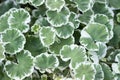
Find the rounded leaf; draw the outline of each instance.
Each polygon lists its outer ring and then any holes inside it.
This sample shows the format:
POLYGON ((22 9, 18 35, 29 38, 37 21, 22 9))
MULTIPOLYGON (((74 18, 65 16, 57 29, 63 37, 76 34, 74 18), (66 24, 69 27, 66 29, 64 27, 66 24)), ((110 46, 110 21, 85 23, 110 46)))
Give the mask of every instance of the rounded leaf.
POLYGON ((74 32, 74 28, 72 23, 68 23, 65 25, 60 26, 62 27, 55 27, 55 31, 58 37, 66 39, 70 37, 70 35, 71 37, 74 32))
POLYGON ((43 74, 45 71, 49 72, 55 69, 59 64, 57 57, 51 54, 45 53, 43 53, 35 57, 34 64, 35 62, 35 67, 41 71, 43 74))
POLYGON ((120 13, 118 13, 117 16, 117 20, 120 24, 120 13))
POLYGON ((75 75, 77 79, 78 77, 78 80, 95 80, 95 76, 96 72, 94 67, 92 63, 81 63, 77 68, 75 71, 77 73, 75 75))
POLYGON ((21 51, 24 47, 24 45, 26 41, 25 37, 24 36, 19 30, 15 29, 7 29, 2 35, 2 40, 4 44, 5 42, 5 52, 11 54, 16 54, 16 53, 21 51))
POLYGON ((55 36, 55 32, 53 28, 54 27, 41 27, 40 31, 39 32, 39 37, 41 41, 41 43, 44 45, 42 46, 48 47, 54 43, 56 35, 55 36))
POLYGON ((77 65, 78 64, 82 62, 88 61, 87 60, 86 51, 84 47, 75 45, 74 44, 72 45, 64 45, 60 51, 61 56, 64 61, 66 61, 70 59, 71 60, 70 67, 71 68, 75 68, 77 65))
POLYGON ((26 77, 31 75, 34 69, 33 62, 33 57, 32 57, 30 52, 26 50, 24 50, 20 52, 16 55, 17 61, 17 63, 12 62, 8 61, 5 65, 5 70, 7 74, 11 79, 20 80, 24 79, 26 77))
POLYGON ((63 7, 65 5, 65 1, 63 0, 46 0, 46 6, 49 10, 53 10, 54 11, 55 10, 60 11, 63 7))
POLYGON ((17 9, 13 11, 8 19, 8 23, 11 28, 15 28, 19 30, 24 33, 25 33, 29 30, 29 26, 28 23, 30 23, 30 16, 28 12, 26 10, 22 9, 17 9))
POLYGON ((120 9, 119 1, 120 2, 119 0, 109 0, 109 3, 112 8, 116 9, 120 9))
POLYGON ((59 27, 63 25, 67 24, 70 14, 70 12, 68 8, 66 7, 64 7, 60 10, 62 11, 56 12, 58 11, 47 11, 46 16, 47 14, 47 19, 48 21, 52 26, 59 27))

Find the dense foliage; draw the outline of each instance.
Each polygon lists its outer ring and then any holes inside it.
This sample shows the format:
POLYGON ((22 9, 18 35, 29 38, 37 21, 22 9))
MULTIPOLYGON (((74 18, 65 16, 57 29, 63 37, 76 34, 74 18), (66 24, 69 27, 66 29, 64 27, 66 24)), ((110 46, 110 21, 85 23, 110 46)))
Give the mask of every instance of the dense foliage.
POLYGON ((120 80, 120 0, 0 0, 0 80, 120 80))

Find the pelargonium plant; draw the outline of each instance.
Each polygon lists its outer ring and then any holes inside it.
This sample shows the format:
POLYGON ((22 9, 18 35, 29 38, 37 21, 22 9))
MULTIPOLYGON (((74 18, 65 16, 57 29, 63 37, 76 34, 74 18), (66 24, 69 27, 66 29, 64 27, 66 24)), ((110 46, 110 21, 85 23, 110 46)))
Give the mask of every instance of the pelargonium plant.
POLYGON ((0 80, 120 80, 120 0, 0 0, 0 80))

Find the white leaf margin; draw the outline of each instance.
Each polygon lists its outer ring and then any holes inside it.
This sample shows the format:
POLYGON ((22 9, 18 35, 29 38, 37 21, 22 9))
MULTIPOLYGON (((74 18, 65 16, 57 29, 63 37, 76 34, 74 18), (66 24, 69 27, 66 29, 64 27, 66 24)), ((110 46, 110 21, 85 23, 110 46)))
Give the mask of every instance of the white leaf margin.
POLYGON ((28 74, 26 74, 20 78, 15 76, 16 75, 12 76, 12 75, 7 72, 9 71, 7 71, 5 66, 6 66, 12 63, 15 64, 16 64, 16 63, 9 61, 7 61, 4 67, 4 69, 7 75, 11 78, 17 80, 22 80, 26 77, 30 76, 34 71, 34 65, 35 67, 34 61, 34 57, 32 56, 30 51, 26 50, 24 50, 24 54, 27 53, 28 53, 28 56, 31 57, 32 61, 33 59, 33 66, 31 66, 31 68, 28 74))
MULTIPOLYGON (((19 49, 13 53, 7 52, 5 49, 5 52, 9 54, 13 54, 13 55, 23 50, 24 48, 25 42, 26 44, 26 39, 24 35, 25 34, 22 34, 20 30, 14 28, 11 28, 7 29, 2 33, 6 33, 7 31, 8 30, 13 30, 13 29, 17 31, 19 34, 20 37, 21 35, 24 39, 23 43, 21 48, 17 48, 19 49)), ((2 38, 4 37, 1 35, 1 39, 4 45, 8 44, 9 43, 11 42, 3 42, 2 38)))
POLYGON ((22 33, 26 33, 29 29, 29 27, 28 23, 30 23, 31 19, 31 17, 29 13, 29 11, 28 13, 25 9, 21 8, 19 9, 13 9, 15 10, 11 12, 11 14, 8 19, 8 23, 10 28, 12 28, 11 23, 12 22, 10 22, 12 18, 14 18, 12 14, 13 13, 19 13, 17 12, 21 11, 28 15, 29 16, 26 20, 25 18, 25 22, 22 22, 23 24, 27 26, 27 28, 22 31, 22 33))
POLYGON ((46 47, 48 47, 54 43, 55 39, 56 36, 55 31, 53 27, 41 27, 39 31, 39 37, 42 44, 46 47), (52 29, 49 31, 52 31, 54 33, 53 38, 53 42, 51 44, 47 45, 45 44, 43 39, 47 37, 41 36, 43 33, 41 33, 41 32, 43 28, 49 29, 47 28, 52 29))
MULTIPOLYGON (((63 25, 67 24, 69 22, 70 12, 70 10, 66 7, 64 7, 69 13, 67 16, 64 17, 68 20, 64 23, 62 23, 58 25, 53 23, 55 22, 52 20, 51 21, 49 17, 48 16, 48 11, 51 11, 49 10, 46 11, 47 18, 46 18, 49 23, 53 26, 61 27, 63 25)), ((59 13, 58 11, 57 13, 59 13)))
POLYGON ((46 70, 44 71, 40 69, 40 68, 35 65, 35 62, 36 64, 37 60, 35 60, 43 55, 45 55, 47 57, 54 57, 56 60, 55 64, 56 63, 52 69, 50 70, 54 71, 54 69, 58 67, 59 63, 59 61, 57 57, 53 54, 49 54, 47 52, 43 53, 40 53, 42 54, 38 55, 34 58, 34 62, 35 68, 39 70, 40 72, 45 73, 45 71, 49 72, 50 73, 52 72, 48 69, 50 68, 46 68, 46 70))
MULTIPOLYGON (((60 10, 64 7, 65 3, 65 0, 60 0, 64 2, 63 5, 61 5, 60 9, 54 8, 56 9, 52 9, 52 8, 48 6, 47 1, 49 0, 46 0, 45 4, 48 9, 53 11, 57 10, 57 12, 62 11, 60 10)), ((58 0, 54 0, 56 1, 58 0)))

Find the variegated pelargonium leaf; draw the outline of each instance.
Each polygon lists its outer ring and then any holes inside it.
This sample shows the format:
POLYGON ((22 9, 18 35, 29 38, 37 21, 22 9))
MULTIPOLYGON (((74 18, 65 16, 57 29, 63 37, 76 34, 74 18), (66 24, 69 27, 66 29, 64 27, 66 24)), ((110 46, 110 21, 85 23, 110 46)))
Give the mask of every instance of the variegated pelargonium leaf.
POLYGON ((108 18, 109 17, 103 14, 96 14, 94 18, 94 22, 95 22, 106 25, 106 26, 108 29, 109 34, 109 38, 110 40, 113 36, 113 20, 108 18))
POLYGON ((67 24, 68 20, 69 20, 70 12, 68 8, 66 7, 64 7, 60 10, 62 11, 57 12, 59 11, 49 11, 51 10, 47 11, 46 16, 47 14, 47 19, 48 21, 52 26, 59 27, 63 25, 67 24))
POLYGON ((79 16, 79 18, 80 22, 87 25, 93 18, 93 11, 90 9, 84 12, 84 13, 79 16))
POLYGON ((103 63, 102 62, 101 66, 104 73, 104 79, 102 80, 115 80, 112 78, 114 78, 113 74, 110 68, 107 64, 103 63))
POLYGON ((68 23, 65 25, 60 26, 62 27, 55 27, 55 31, 58 37, 66 39, 70 37, 70 35, 71 37, 74 32, 74 27, 72 23, 68 23))
POLYGON ((50 10, 56 11, 54 10, 60 11, 63 7, 65 4, 65 0, 46 0, 46 7, 50 10))
POLYGON ((73 0, 77 5, 77 6, 80 11, 84 12, 91 8, 91 6, 92 0, 73 0))
POLYGON ((24 47, 24 45, 26 41, 26 40, 24 36, 19 30, 15 29, 9 29, 5 30, 5 31, 2 35, 2 40, 5 45, 5 52, 9 54, 16 54, 16 53, 21 51, 24 47))
POLYGON ((39 32, 39 37, 41 41, 41 43, 44 45, 42 46, 48 47, 54 43, 56 35, 55 36, 55 32, 53 28, 54 27, 41 27, 40 31, 39 32))
POLYGON ((28 50, 24 50, 20 52, 16 55, 17 63, 8 61, 5 65, 5 70, 7 74, 11 79, 20 80, 21 80, 30 75, 33 73, 34 68, 33 64, 34 65, 33 61, 33 57, 32 57, 30 52, 28 50))
POLYGON ((46 1, 44 0, 30 0, 31 4, 36 7, 41 5, 46 1))
POLYGON ((94 14, 103 14, 109 17, 109 18, 113 18, 114 14, 111 8, 110 10, 110 6, 109 8, 108 5, 105 3, 95 2, 92 8, 92 9, 94 12, 94 14))
POLYGON ((115 9, 120 9, 120 5, 119 4, 120 0, 110 0, 108 1, 111 7, 115 9))
POLYGON ((89 63, 81 63, 77 68, 75 71, 75 75, 77 79, 78 77, 78 80, 95 80, 95 76, 96 72, 93 64, 88 62, 89 63))
POLYGON ((97 2, 102 3, 106 3, 108 1, 106 0, 94 0, 97 2))
POLYGON ((4 59, 5 55, 4 56, 5 50, 5 46, 4 48, 3 43, 0 43, 0 61, 4 59))
POLYGON ((91 23, 87 25, 81 32, 81 34, 80 43, 86 47, 87 49, 95 51, 99 49, 98 48, 95 42, 104 42, 104 43, 108 42, 109 38, 108 30, 106 26, 102 24, 96 23, 91 23))
POLYGON ((120 24, 120 13, 118 13, 117 16, 117 20, 120 24))
POLYGON ((49 72, 53 71, 59 64, 57 57, 52 54, 44 53, 41 54, 35 57, 34 64, 35 62, 35 67, 41 71, 43 74, 45 71, 49 72))
POLYGON ((57 40, 51 45, 49 47, 49 51, 54 54, 58 54, 59 56, 60 52, 60 51, 64 45, 69 45, 74 43, 74 38, 72 36, 66 39, 61 38, 57 40), (56 46, 57 46, 57 47, 56 48, 56 46))
POLYGON ((17 9, 13 11, 8 19, 8 23, 11 28, 15 28, 20 30, 21 32, 25 33, 29 30, 29 26, 28 23, 30 23, 31 19, 30 21, 30 14, 25 10, 21 8, 22 9, 17 9))
POLYGON ((82 62, 88 61, 87 60, 86 51, 84 47, 75 45, 74 44, 72 45, 64 45, 61 50, 60 53, 63 60, 66 61, 70 59, 71 60, 70 67, 71 68, 75 68, 77 65, 78 64, 82 62))
POLYGON ((116 73, 120 74, 120 53, 116 55, 115 60, 117 63, 113 63, 112 66, 113 71, 116 73))
POLYGON ((104 74, 102 68, 100 64, 94 64, 95 70, 96 70, 95 79, 93 80, 103 80, 104 78, 104 74))

